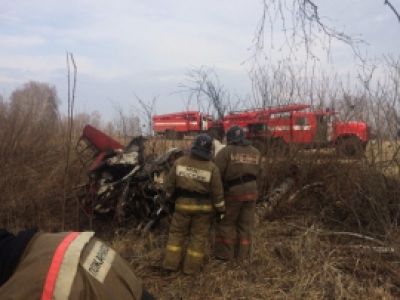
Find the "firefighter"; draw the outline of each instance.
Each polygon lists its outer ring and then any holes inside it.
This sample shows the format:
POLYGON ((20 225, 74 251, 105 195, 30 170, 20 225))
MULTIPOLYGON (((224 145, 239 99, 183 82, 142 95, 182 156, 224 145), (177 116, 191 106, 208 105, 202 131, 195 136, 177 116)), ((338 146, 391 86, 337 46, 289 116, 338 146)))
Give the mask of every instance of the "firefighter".
POLYGON ((219 218, 223 218, 223 214, 225 210, 225 203, 223 197, 223 188, 219 171, 215 164, 210 160, 211 156, 212 140, 207 134, 201 134, 196 137, 190 151, 190 155, 184 156, 176 160, 172 168, 166 181, 165 187, 168 197, 175 199, 175 211, 173 215, 169 229, 169 235, 162 267, 166 270, 171 271, 177 271, 183 257, 183 272, 186 274, 193 274, 200 270, 205 252, 205 247, 215 210, 219 218), (186 240, 188 240, 188 244, 185 251, 184 246, 186 240))
POLYGON ((115 251, 93 236, 93 232, 40 233, 33 229, 24 231, 14 235, 4 229, 0 229, 0 299, 14 299, 18 300, 35 299, 47 300, 54 299, 101 299, 105 300, 112 299, 156 299, 143 289, 141 281, 135 276, 127 262, 120 257, 115 251))
POLYGON ((216 164, 221 172, 224 188, 224 192, 226 204, 226 211, 225 218, 218 223, 216 227, 215 250, 215 257, 222 260, 229 260, 235 257, 241 260, 249 257, 251 242, 251 235, 253 228, 255 213, 255 206, 258 195, 257 179, 260 178, 261 168, 261 156, 259 151, 251 145, 244 137, 244 132, 242 128, 238 126, 233 126, 227 132, 227 146, 219 151, 215 159, 216 164))

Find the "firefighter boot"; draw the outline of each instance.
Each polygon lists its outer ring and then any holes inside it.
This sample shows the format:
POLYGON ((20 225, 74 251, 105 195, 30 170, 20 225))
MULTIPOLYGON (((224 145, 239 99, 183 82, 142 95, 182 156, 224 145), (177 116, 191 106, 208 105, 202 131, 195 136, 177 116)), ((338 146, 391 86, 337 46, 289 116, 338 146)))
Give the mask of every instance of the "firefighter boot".
POLYGON ((238 239, 237 256, 238 260, 242 260, 246 259, 250 257, 251 242, 252 234, 254 226, 255 210, 256 205, 255 201, 245 201, 247 202, 242 202, 242 206, 240 212, 237 224, 238 232, 238 239))
POLYGON ((183 272, 188 275, 193 274, 199 271, 202 265, 206 249, 206 243, 209 233, 211 223, 213 215, 208 213, 203 213, 199 214, 193 214, 192 219, 191 225, 190 238, 185 257, 183 268, 183 272))
POLYGON ((190 224, 190 216, 184 213, 175 210, 170 226, 169 231, 169 236, 166 248, 165 256, 162 265, 164 269, 173 271, 177 271, 181 262, 182 252, 184 241, 189 232, 190 224))
POLYGON ((216 226, 215 251, 215 258, 223 260, 228 260, 233 259, 234 255, 236 239, 237 238, 236 227, 238 217, 239 217, 241 203, 243 202, 239 201, 232 200, 226 202, 226 212, 225 216, 216 226))

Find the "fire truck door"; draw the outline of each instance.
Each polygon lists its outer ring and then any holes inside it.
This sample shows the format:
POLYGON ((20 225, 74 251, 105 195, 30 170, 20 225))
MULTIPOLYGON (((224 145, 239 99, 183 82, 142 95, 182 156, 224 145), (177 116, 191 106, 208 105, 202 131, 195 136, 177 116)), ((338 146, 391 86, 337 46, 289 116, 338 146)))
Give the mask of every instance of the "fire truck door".
POLYGON ((321 115, 323 116, 316 116, 316 132, 314 138, 314 143, 319 145, 327 143, 328 139, 328 120, 327 116, 325 116, 321 115))
POLYGON ((311 142, 312 138, 312 134, 310 121, 308 116, 296 116, 293 121, 292 134, 292 140, 294 143, 301 144, 308 144, 311 142))
POLYGON ((257 123, 253 124, 250 124, 248 127, 248 137, 253 138, 262 138, 267 137, 268 131, 267 125, 262 123, 257 123))

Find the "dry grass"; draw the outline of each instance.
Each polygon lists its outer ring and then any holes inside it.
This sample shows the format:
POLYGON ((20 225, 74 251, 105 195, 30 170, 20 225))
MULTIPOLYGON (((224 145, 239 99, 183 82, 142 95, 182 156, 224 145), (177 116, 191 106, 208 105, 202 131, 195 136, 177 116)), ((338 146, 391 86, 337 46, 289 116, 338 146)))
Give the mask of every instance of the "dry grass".
POLYGON ((147 140, 145 144, 145 155, 150 158, 153 158, 161 154, 166 152, 170 149, 176 147, 184 150, 188 150, 192 142, 193 141, 189 139, 177 140, 169 140, 165 139, 160 136, 147 140))
POLYGON ((366 155, 370 164, 383 173, 390 176, 396 177, 400 177, 400 139, 396 140, 388 141, 372 140, 370 141, 366 150, 366 155))
POLYGON ((251 260, 241 264, 235 262, 221 263, 212 258, 212 236, 211 234, 209 251, 203 271, 195 276, 186 276, 179 272, 168 276, 163 276, 159 271, 167 236, 167 224, 161 229, 144 238, 132 231, 121 232, 111 238, 113 246, 130 262, 148 289, 161 299, 304 299, 394 299, 400 297, 400 275, 398 270, 400 238, 397 227, 399 217, 400 179, 386 176, 372 167, 368 160, 347 160, 322 153, 298 154, 288 159, 269 159, 265 164, 267 188, 271 188, 286 176, 290 165, 296 163, 300 168, 292 194, 302 187, 317 182, 321 184, 297 194, 296 198, 289 203, 286 196, 268 219, 264 218, 263 204, 259 206, 257 223, 254 235, 254 245, 251 260))
POLYGON ((385 299, 400 297, 398 267, 398 254, 377 254, 368 250, 362 251, 348 247, 345 241, 326 238, 315 233, 317 225, 312 226, 302 218, 286 218, 276 221, 259 223, 255 232, 254 252, 250 261, 242 264, 232 263, 220 263, 209 256, 202 272, 194 276, 187 276, 179 273, 168 276, 161 275, 158 268, 162 257, 163 248, 166 238, 165 233, 153 235, 144 239, 131 232, 115 238, 112 245, 130 262, 149 290, 160 299, 301 299, 305 298, 318 299, 358 299, 362 298, 385 299))

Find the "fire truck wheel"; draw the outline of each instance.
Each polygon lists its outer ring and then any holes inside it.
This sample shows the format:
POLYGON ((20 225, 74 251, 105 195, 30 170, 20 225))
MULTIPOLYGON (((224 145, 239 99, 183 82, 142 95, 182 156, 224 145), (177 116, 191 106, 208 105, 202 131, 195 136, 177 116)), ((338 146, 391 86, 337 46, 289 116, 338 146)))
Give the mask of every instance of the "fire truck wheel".
POLYGON ((356 137, 346 137, 348 138, 343 138, 338 141, 336 148, 337 154, 340 156, 350 157, 357 158, 362 156, 363 152, 363 146, 360 140, 356 137))

